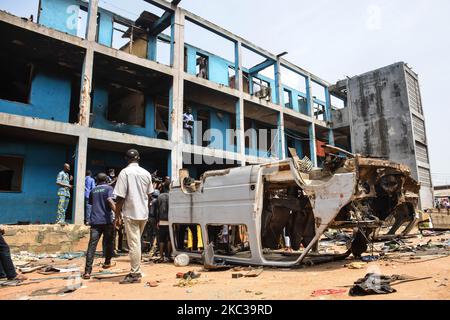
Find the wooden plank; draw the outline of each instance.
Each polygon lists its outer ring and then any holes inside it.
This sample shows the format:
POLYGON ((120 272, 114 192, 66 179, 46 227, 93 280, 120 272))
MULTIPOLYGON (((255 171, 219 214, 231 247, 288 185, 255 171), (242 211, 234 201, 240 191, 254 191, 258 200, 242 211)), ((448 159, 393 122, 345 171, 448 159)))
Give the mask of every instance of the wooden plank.
POLYGON ((258 277, 263 271, 263 270, 261 267, 260 269, 256 269, 252 270, 245 274, 245 277, 258 277))

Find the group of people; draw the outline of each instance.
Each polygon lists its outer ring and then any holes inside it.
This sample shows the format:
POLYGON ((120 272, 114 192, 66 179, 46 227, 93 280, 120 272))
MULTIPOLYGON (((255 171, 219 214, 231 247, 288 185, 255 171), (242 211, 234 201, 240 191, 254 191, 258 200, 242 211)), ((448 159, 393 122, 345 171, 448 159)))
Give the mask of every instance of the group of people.
POLYGON ((168 176, 161 182, 154 182, 150 173, 139 165, 140 158, 138 150, 131 149, 124 155, 128 165, 120 173, 116 180, 114 173, 99 173, 96 177, 97 183, 95 187, 88 174, 86 178, 86 191, 87 197, 86 204, 89 208, 86 222, 91 226, 90 235, 83 278, 88 280, 91 276, 95 252, 100 238, 103 236, 104 261, 103 268, 107 269, 113 266, 111 261, 114 255, 115 232, 123 226, 125 230, 131 267, 130 273, 119 283, 123 284, 140 282, 142 277, 140 268, 142 253, 142 237, 147 223, 152 233, 158 233, 159 238, 161 259, 171 256, 171 247, 169 234, 168 211, 169 202, 168 197, 171 181, 168 176))
POLYGON ((442 209, 447 210, 447 213, 450 213, 450 200, 449 198, 445 198, 440 200, 438 199, 436 199, 436 204, 435 202, 436 210, 437 208, 440 213, 441 208, 442 209))
MULTIPOLYGON (((163 181, 153 181, 150 173, 139 165, 140 157, 139 152, 134 149, 129 149, 125 156, 127 167, 123 169, 117 177, 113 168, 106 173, 98 173, 94 179, 90 170, 86 171, 85 186, 85 224, 90 226, 90 235, 83 278, 88 280, 91 276, 93 263, 98 241, 102 238, 104 261, 103 268, 107 269, 113 266, 112 259, 116 254, 115 242, 118 235, 118 251, 122 251, 123 230, 125 230, 131 267, 130 273, 119 283, 133 283, 141 281, 141 271, 140 267, 142 251, 142 238, 145 229, 154 237, 158 238, 161 260, 165 261, 171 257, 171 247, 169 232, 168 209, 169 204, 168 197, 171 181, 170 177, 166 177, 163 181)), ((70 164, 65 164, 63 170, 57 175, 58 194, 59 198, 57 216, 57 224, 65 224, 65 216, 70 197, 70 191, 73 187, 72 183, 73 178, 70 174, 70 164)))

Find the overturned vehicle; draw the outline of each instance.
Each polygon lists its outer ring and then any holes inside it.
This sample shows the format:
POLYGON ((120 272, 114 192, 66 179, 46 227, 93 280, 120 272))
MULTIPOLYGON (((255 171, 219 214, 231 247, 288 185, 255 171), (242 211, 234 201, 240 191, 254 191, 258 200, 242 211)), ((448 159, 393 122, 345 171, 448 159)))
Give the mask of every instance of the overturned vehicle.
POLYGON ((324 146, 327 156, 322 169, 314 169, 307 158, 300 160, 294 150, 290 150, 293 157, 283 161, 208 172, 204 173, 199 182, 189 178, 187 172, 182 170, 180 177, 181 185, 173 188, 170 194, 169 214, 170 234, 175 253, 187 253, 193 258, 201 258, 201 252, 197 249, 213 244, 215 257, 229 264, 256 265, 290 267, 306 262, 312 257, 329 256, 319 253, 318 242, 327 229, 348 229, 352 235, 345 253, 335 256, 346 257, 350 255, 359 256, 367 250, 368 243, 378 239, 406 235, 416 224, 416 206, 420 186, 411 177, 408 167, 386 160, 362 157, 331 146, 324 146), (289 235, 290 245, 296 252, 288 254, 279 248, 284 239, 283 235, 289 235), (190 244, 186 245, 185 238, 186 231, 190 236, 190 244))

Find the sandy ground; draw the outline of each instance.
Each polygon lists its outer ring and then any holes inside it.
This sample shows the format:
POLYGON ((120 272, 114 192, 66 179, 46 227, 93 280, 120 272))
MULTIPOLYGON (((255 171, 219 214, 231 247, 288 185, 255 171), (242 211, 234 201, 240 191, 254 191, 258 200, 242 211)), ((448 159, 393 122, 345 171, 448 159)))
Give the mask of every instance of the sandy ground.
MULTIPOLYGON (((274 299, 317 300, 357 300, 361 299, 388 300, 425 300, 429 299, 450 300, 450 257, 426 256, 421 261, 408 259, 392 261, 388 259, 369 263, 362 269, 349 269, 344 265, 356 261, 351 258, 347 260, 293 270, 285 269, 264 268, 262 274, 255 278, 245 278, 233 279, 232 274, 236 271, 205 272, 201 265, 193 264, 187 267, 177 267, 170 263, 164 264, 143 263, 143 283, 124 285, 118 283, 121 278, 98 280, 82 280, 82 287, 74 292, 58 295, 32 296, 32 292, 38 289, 54 288, 59 289, 74 283, 67 280, 48 280, 43 282, 14 287, 0 288, 0 299, 40 300, 44 299, 61 300, 109 299, 206 300, 222 299, 229 300, 270 300, 274 299), (341 287, 349 285, 369 272, 379 272, 386 275, 400 274, 416 277, 433 277, 429 279, 395 285, 396 293, 361 297, 352 297, 348 295, 348 288, 341 287), (201 273, 201 277, 191 286, 178 288, 179 279, 175 278, 178 272, 186 272, 192 270, 201 273), (312 292, 319 289, 346 289, 345 293, 312 297, 312 292), (147 281, 159 281, 159 285, 155 287, 146 286, 147 281)), ((425 243, 430 240, 439 242, 444 239, 450 239, 450 233, 436 237, 417 238, 408 240, 412 243, 425 243)), ((129 265, 127 255, 115 259, 117 265, 114 269, 127 269, 129 265)), ((26 275, 31 279, 50 277, 35 272, 26 275)), ((84 258, 68 261, 83 268, 84 258)), ((102 259, 98 258, 94 264, 100 264, 102 259)), ((94 272, 101 268, 96 265, 94 272)))

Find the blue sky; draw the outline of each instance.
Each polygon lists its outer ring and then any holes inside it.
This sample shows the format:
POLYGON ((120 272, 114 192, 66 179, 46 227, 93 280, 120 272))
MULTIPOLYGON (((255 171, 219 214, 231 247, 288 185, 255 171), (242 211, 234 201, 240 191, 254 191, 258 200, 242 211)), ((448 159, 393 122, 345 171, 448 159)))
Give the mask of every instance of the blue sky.
MULTIPOLYGON (((407 62, 420 77, 422 96, 427 125, 428 139, 434 184, 450 184, 450 169, 446 162, 450 160, 450 101, 444 94, 449 90, 450 78, 450 1, 446 0, 319 0, 313 1, 295 0, 182 0, 180 6, 205 18, 233 32, 274 53, 289 52, 285 58, 330 82, 352 76, 399 61, 407 62)), ((150 8, 140 0, 100 0, 101 5, 116 10, 121 7, 123 15, 135 16, 145 7, 150 8)), ((231 45, 201 36, 199 30, 191 31, 187 28, 187 42, 206 43, 215 51, 228 58, 232 53, 231 45)), ((36 4, 38 0, 24 0, 18 1, 0 0, 0 8, 25 12, 24 7, 31 3, 36 4)), ((255 61, 249 57, 249 63, 255 61)))

